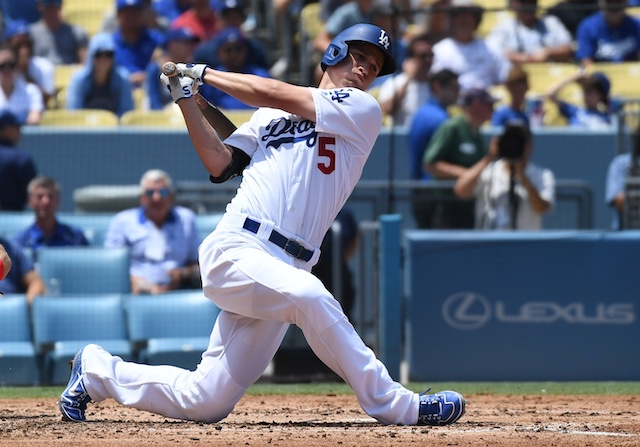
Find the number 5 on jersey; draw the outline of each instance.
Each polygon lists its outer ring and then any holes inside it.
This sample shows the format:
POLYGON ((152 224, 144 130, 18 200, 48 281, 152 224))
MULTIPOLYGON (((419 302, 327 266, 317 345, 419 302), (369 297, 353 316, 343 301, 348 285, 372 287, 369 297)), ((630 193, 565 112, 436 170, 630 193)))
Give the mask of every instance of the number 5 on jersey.
POLYGON ((318 142, 318 153, 319 157, 324 157, 323 161, 318 163, 317 165, 320 171, 324 174, 331 174, 335 169, 335 137, 319 137, 318 142))

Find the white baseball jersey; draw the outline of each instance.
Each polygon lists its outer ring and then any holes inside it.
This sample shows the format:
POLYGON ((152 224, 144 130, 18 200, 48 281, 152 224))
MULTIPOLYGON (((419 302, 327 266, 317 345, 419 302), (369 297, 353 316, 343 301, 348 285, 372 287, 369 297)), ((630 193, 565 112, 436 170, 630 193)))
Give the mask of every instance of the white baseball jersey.
POLYGON ((243 179, 236 196, 227 207, 227 211, 242 213, 257 219, 274 222, 281 228, 299 237, 315 247, 320 246, 324 236, 360 178, 364 166, 382 126, 382 115, 379 105, 373 97, 358 89, 346 88, 327 90, 312 88, 316 109, 316 123, 279 110, 264 108, 257 111, 249 122, 242 125, 224 142, 244 151, 252 157, 251 164, 243 171, 243 179))

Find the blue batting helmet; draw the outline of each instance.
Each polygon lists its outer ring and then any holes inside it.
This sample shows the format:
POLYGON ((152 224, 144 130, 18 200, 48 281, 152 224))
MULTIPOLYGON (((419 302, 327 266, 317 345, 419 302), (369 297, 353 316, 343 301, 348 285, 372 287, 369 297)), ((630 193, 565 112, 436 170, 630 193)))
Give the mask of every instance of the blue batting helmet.
POLYGON ((360 23, 347 28, 336 36, 329 45, 321 61, 321 67, 324 72, 328 66, 335 66, 347 57, 348 53, 348 44, 352 42, 364 42, 374 45, 382 50, 384 54, 384 62, 378 75, 381 76, 395 72, 396 68, 396 63, 393 55, 391 37, 381 28, 372 24, 364 23, 360 23))

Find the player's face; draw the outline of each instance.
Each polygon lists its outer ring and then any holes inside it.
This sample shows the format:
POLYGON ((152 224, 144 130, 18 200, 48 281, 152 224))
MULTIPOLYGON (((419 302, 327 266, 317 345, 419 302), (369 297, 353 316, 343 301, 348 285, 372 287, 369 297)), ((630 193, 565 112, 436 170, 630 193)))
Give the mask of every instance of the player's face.
POLYGON ((335 66, 340 69, 341 80, 335 86, 359 88, 357 89, 366 90, 375 79, 382 68, 384 61, 384 54, 380 49, 370 44, 357 42, 349 44, 349 57, 347 57, 339 64, 335 66))

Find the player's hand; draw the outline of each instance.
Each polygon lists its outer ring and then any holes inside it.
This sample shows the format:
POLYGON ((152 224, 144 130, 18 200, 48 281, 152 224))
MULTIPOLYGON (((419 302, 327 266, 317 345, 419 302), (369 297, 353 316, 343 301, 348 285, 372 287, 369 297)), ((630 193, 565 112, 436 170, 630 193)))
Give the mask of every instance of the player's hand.
POLYGON ((176 65, 179 72, 181 76, 189 77, 194 80, 197 85, 200 86, 204 84, 203 78, 204 78, 205 71, 208 65, 204 64, 193 64, 177 63, 176 65))
POLYGON ((192 78, 184 76, 174 76, 170 78, 161 73, 160 78, 161 82, 168 88, 175 103, 176 103, 181 99, 192 97, 197 92, 197 88, 195 86, 195 82, 192 78))

